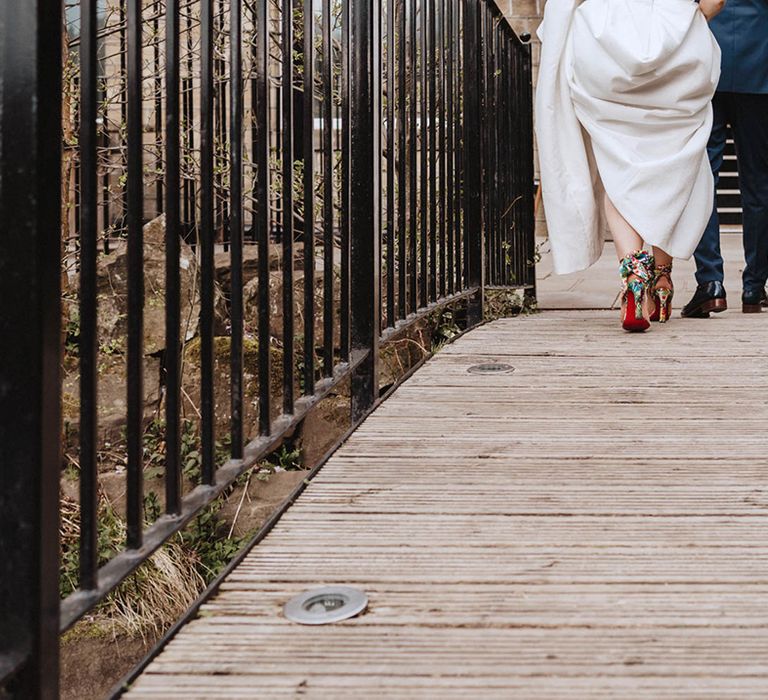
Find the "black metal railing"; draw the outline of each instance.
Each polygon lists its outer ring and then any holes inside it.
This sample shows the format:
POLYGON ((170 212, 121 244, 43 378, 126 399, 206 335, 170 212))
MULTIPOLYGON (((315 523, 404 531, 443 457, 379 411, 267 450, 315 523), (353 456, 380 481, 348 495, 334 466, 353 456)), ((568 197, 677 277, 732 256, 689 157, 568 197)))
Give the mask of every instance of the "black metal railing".
POLYGON ((355 0, 340 3, 290 0, 66 0, 63 17, 58 2, 6 0, 0 6, 0 321, 3 349, 0 371, 0 453, 4 476, 1 507, 0 686, 24 698, 57 696, 58 633, 76 622, 239 477, 269 452, 340 382, 349 380, 352 421, 360 421, 380 398, 379 346, 442 306, 464 300, 469 326, 482 322, 484 289, 493 285, 515 286, 535 295, 530 48, 516 36, 492 0, 355 0), (98 546, 98 487, 104 420, 98 385, 107 354, 123 367, 125 411, 118 423, 125 473, 126 547, 106 561, 98 546), (75 462, 79 481, 79 570, 77 588, 59 603, 59 483, 65 446, 61 428, 63 397, 76 427, 75 462), (158 365, 165 448, 163 514, 148 524, 144 506, 146 408, 149 360, 158 365), (196 396, 193 421, 200 454, 199 478, 190 485, 182 470, 181 450, 190 392, 196 396), (108 280, 117 310, 110 328, 103 326, 104 266, 116 263, 108 280), (152 278, 150 252, 159 226, 163 274, 152 278), (162 342, 147 337, 155 306, 162 311, 162 342), (222 461, 217 441, 226 434, 228 453, 222 461), (64 338, 62 324, 70 328, 77 318, 77 333, 64 338), (245 360, 244 345, 254 349, 252 365, 245 360), (191 344, 197 364, 190 378, 191 344))

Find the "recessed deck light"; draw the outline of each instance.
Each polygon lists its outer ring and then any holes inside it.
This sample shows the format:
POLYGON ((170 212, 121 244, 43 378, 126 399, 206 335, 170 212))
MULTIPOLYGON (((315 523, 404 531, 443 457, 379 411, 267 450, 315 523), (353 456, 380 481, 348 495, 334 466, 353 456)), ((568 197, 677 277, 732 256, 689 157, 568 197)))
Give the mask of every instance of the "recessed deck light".
POLYGON ((328 586, 308 590, 292 598, 284 607, 284 614, 287 619, 300 624, 313 625, 331 624, 353 617, 365 610, 368 604, 367 595, 361 590, 346 586, 328 586))
POLYGON ((471 366, 466 370, 470 373, 479 374, 508 374, 514 372, 515 368, 509 364, 499 363, 485 363, 471 366))

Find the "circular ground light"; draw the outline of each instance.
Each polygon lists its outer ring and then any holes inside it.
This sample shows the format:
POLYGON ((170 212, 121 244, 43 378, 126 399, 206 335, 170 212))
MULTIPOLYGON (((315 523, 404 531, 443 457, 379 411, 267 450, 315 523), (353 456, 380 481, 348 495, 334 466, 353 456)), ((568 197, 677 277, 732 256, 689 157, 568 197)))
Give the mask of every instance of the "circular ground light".
POLYGON ((296 596, 286 603, 284 607, 284 614, 287 619, 300 624, 313 625, 332 624, 355 616, 365 610, 368 604, 367 595, 361 590, 345 586, 329 586, 308 590, 296 596))
POLYGON ((470 366, 467 371, 470 373, 481 374, 508 374, 514 372, 514 367, 508 364, 500 363, 486 363, 470 366))

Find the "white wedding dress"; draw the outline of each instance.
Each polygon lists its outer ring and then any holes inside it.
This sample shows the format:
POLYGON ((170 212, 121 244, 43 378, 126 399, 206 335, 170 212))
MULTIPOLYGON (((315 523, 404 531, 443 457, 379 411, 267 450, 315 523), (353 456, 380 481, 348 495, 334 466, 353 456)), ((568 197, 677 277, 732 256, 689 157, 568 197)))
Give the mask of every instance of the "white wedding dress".
POLYGON ((555 271, 562 274, 587 268, 599 258, 603 245, 604 217, 602 199, 605 190, 620 213, 646 241, 679 258, 690 258, 699 241, 713 209, 714 183, 705 149, 712 126, 711 100, 720 74, 720 49, 694 0, 548 0, 539 34, 543 46, 536 101, 536 123, 543 195, 555 271))

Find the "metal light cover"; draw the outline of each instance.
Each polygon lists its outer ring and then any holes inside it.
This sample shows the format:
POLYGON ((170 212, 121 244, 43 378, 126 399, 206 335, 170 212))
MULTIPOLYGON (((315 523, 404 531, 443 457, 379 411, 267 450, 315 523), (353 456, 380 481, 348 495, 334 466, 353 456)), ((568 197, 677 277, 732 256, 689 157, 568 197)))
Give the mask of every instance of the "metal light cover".
POLYGON ((365 610, 368 604, 368 597, 364 592, 358 589, 346 586, 327 586, 308 590, 296 596, 287 602, 284 607, 284 615, 290 621, 307 625, 319 625, 336 623, 355 616, 365 610))
POLYGON ((467 371, 474 374, 509 374, 514 372, 515 368, 509 364, 492 362, 490 363, 486 363, 470 366, 467 371))

